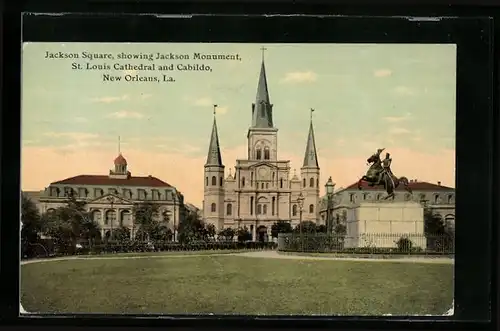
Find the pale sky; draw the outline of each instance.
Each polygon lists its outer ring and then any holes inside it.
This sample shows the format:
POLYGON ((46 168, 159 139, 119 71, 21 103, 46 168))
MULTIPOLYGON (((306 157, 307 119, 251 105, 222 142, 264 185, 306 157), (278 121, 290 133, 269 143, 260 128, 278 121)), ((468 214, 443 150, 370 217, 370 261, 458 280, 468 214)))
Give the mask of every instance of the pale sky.
MULTIPOLYGON (((213 117, 212 104, 219 104, 217 118, 222 156, 227 175, 237 159, 246 157, 246 134, 251 121, 251 105, 255 99, 261 59, 261 44, 167 43, 163 44, 59 43, 26 43, 23 48, 22 75, 22 190, 42 190, 52 182, 81 174, 108 174, 118 153, 118 136, 121 136, 121 150, 128 162, 132 175, 153 175, 176 187, 184 194, 186 202, 200 206, 203 199, 203 166, 206 160, 213 117), (114 70, 72 70, 72 62, 84 64, 87 59, 44 59, 46 52, 113 53, 115 60, 91 60, 91 64, 138 63, 162 65, 173 63, 203 63, 212 67, 212 72, 165 71, 177 81, 169 83, 143 82, 102 82, 102 73, 121 76, 132 73, 114 70), (116 55, 122 53, 175 53, 193 56, 194 52, 213 54, 239 54, 241 61, 219 60, 117 60, 116 55)), ((265 60, 270 98, 273 105, 274 124, 278 129, 278 158, 291 160, 291 167, 299 173, 304 155, 309 124, 310 108, 315 108, 313 120, 322 182, 332 176, 337 188, 350 185, 367 171, 366 159, 379 148, 386 148, 393 158, 392 169, 396 175, 455 187, 455 131, 456 45, 401 44, 266 44, 265 60)), ((157 75, 164 72, 142 72, 137 73, 157 75)))

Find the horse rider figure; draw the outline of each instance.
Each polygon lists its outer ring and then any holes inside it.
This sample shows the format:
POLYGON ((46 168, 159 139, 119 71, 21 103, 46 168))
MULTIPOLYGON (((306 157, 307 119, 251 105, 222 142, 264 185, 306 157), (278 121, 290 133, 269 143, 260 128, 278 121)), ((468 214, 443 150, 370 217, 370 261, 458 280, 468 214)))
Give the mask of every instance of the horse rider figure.
POLYGON ((368 185, 370 186, 379 185, 380 182, 382 178, 383 169, 381 165, 382 162, 380 158, 381 153, 386 149, 382 148, 377 150, 377 152, 368 160, 371 160, 371 164, 370 167, 367 172, 367 176, 365 176, 372 179, 372 180, 368 185))
POLYGON ((379 173, 379 176, 377 181, 377 185, 381 183, 383 178, 383 174, 386 172, 390 179, 391 177, 392 179, 393 175, 392 171, 390 167, 392 162, 392 158, 390 158, 390 153, 386 153, 385 159, 382 162, 382 166, 383 170, 379 173))

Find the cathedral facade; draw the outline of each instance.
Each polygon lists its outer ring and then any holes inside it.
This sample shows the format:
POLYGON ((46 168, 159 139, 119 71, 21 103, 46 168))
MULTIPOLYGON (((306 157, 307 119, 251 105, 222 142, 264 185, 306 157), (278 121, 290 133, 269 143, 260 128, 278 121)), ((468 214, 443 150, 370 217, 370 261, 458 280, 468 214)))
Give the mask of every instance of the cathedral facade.
POLYGON ((253 241, 269 239, 272 224, 278 221, 289 221, 294 227, 301 221, 320 222, 317 206, 320 200, 320 169, 316 150, 312 117, 309 127, 309 132, 304 144, 305 154, 299 178, 295 172, 291 173, 290 161, 279 159, 278 140, 278 128, 274 127, 273 118, 274 108, 270 101, 264 61, 262 61, 255 102, 251 106, 251 124, 248 130, 247 139, 247 158, 236 160, 235 172, 225 176, 225 167, 220 149, 215 112, 207 159, 204 169, 204 189, 203 218, 206 223, 214 224, 218 231, 227 228, 235 229, 246 227, 251 231, 253 241), (302 209, 298 199, 301 193, 303 198, 302 209))

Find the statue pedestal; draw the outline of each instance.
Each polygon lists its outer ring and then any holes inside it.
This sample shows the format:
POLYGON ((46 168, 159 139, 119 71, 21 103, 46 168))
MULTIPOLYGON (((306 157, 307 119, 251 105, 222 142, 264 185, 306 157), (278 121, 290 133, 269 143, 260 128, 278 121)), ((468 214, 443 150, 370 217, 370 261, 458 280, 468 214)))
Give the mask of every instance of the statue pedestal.
POLYGON ((397 242, 400 238, 405 237, 411 240, 414 247, 418 247, 425 248, 427 244, 424 234, 424 216, 423 207, 417 202, 379 202, 371 202, 361 203, 347 212, 346 226, 347 234, 345 242, 345 247, 367 247, 390 248, 397 247, 397 242))

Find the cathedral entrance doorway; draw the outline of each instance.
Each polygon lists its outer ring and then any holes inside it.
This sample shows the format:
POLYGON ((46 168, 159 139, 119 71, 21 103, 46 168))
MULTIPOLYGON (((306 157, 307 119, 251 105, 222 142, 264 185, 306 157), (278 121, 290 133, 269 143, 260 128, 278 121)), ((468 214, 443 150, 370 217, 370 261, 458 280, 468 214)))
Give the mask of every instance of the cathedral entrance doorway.
POLYGON ((262 225, 257 228, 257 241, 260 242, 266 242, 268 241, 267 228, 266 226, 262 225))

